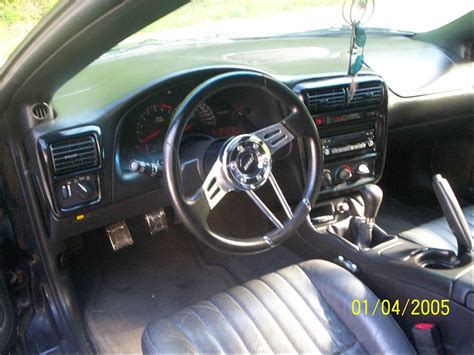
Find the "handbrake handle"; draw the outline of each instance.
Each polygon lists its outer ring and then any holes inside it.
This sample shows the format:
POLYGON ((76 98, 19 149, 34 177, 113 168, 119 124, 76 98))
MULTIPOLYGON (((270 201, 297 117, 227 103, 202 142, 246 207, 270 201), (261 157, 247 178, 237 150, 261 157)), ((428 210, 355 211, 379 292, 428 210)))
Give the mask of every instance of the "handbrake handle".
POLYGON ((450 228, 457 240, 458 248, 457 256, 461 256, 472 251, 472 242, 470 229, 457 199, 448 181, 439 174, 438 174, 433 177, 433 188, 450 228))

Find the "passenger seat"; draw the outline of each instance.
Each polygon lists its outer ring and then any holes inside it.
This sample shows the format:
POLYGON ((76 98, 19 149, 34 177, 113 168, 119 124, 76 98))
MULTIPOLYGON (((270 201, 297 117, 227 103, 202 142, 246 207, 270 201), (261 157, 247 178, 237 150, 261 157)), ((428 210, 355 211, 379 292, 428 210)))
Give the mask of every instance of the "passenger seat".
MULTIPOLYGON (((406 231, 400 233, 400 236, 407 239, 424 246, 434 248, 450 250, 457 252, 457 241, 450 228, 445 218, 443 217, 406 231)), ((463 212, 471 231, 471 237, 473 237, 474 231, 474 205, 463 208, 463 212)))

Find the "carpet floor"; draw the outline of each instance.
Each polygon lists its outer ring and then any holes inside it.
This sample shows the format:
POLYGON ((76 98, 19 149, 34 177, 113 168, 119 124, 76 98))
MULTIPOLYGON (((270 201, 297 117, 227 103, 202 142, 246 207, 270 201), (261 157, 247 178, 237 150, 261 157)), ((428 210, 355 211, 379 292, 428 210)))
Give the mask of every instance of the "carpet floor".
POLYGON ((135 244, 114 253, 104 234, 95 234, 85 237, 85 248, 71 260, 72 272, 89 335, 99 353, 141 353, 141 336, 146 324, 236 285, 280 268, 303 260, 283 246, 276 248, 266 253, 249 256, 233 256, 219 253, 200 243, 181 226, 176 226, 154 237, 147 236, 141 227, 129 225, 135 244))

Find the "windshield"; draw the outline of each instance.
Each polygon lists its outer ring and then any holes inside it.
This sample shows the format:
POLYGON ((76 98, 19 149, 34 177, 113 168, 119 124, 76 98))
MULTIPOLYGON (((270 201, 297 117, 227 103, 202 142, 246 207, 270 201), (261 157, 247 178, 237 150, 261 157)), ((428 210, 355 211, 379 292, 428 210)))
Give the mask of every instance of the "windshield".
MULTIPOLYGON (((188 41, 192 42, 280 36, 314 35, 330 31, 335 32, 348 29, 342 14, 344 0, 229 0, 194 0, 128 38, 114 49, 127 47, 131 44, 158 44, 188 41)), ((472 0, 433 1, 429 0, 376 0, 373 14, 371 5, 368 10, 373 15, 362 25, 380 30, 411 33, 426 32, 448 23, 472 10, 473 6, 472 0)), ((369 0, 369 6, 373 3, 369 0)))
MULTIPOLYGON (((267 37, 291 35, 317 35, 319 30, 346 30, 342 12, 343 0, 193 0, 187 4, 128 38, 113 49, 133 47, 138 44, 153 44, 194 42, 255 37, 267 37)), ((424 32, 440 27, 473 10, 473 0, 465 0, 436 1, 430 0, 375 0, 375 7, 373 14, 364 26, 378 29, 393 30, 412 33, 424 32)), ((0 0, 0 68, 10 55, 37 23, 59 0, 0 0)))

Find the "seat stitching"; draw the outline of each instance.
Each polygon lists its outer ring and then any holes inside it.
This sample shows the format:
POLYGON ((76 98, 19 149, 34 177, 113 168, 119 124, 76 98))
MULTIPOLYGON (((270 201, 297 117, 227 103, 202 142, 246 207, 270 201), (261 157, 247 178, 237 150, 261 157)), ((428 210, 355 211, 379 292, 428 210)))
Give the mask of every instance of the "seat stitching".
MULTIPOLYGON (((368 353, 368 352, 364 345, 354 333, 350 330, 349 329, 350 334, 352 334, 354 341, 354 343, 347 349, 351 349, 354 345, 358 343, 362 348, 363 349, 368 353)), ((346 327, 348 330, 349 328, 349 327, 347 323, 335 313, 336 318, 337 316, 346 327)), ((378 328, 375 334, 373 334, 372 338, 375 339, 377 339, 377 335, 379 334, 380 330, 380 328, 378 328)), ((321 294, 320 294, 325 303, 327 303, 326 298, 321 294)), ((395 322, 395 321, 392 317, 392 321, 395 322)), ((381 349, 381 352, 383 352, 383 349, 381 349)), ((376 340, 377 345, 378 347, 378 343, 376 340)))
MULTIPOLYGON (((319 294, 324 302, 328 305, 331 310, 331 311, 336 318, 340 320, 341 323, 345 326, 348 331, 352 336, 354 342, 360 343, 365 350, 365 346, 364 348, 363 345, 356 336, 349 328, 347 324, 336 312, 332 311, 332 310, 323 294, 321 293, 317 287, 311 280, 308 275, 304 270, 299 264, 296 264, 296 267, 299 268, 311 284, 312 284, 319 294)), ((392 319, 394 322, 393 318, 392 319)))
POLYGON ((242 311, 248 317, 255 327, 267 345, 271 350, 274 354, 275 352, 271 346, 270 345, 268 341, 258 327, 254 320, 251 316, 235 298, 227 292, 224 292, 223 295, 225 295, 229 297, 242 311))
POLYGON ((285 331, 283 329, 279 322, 277 321, 271 312, 263 302, 259 299, 257 295, 252 292, 246 285, 241 286, 246 289, 263 307, 267 312, 273 320, 275 323, 280 329, 288 341, 295 351, 296 352, 298 352, 294 344, 289 338, 285 331))
MULTIPOLYGON (((145 328, 145 334, 148 341, 147 341, 151 347, 153 351, 153 353, 161 353, 160 348, 158 345, 154 344, 150 336, 149 331, 149 327, 145 328)), ((173 326, 187 339, 190 344, 197 348, 197 345, 192 342, 190 338, 179 326, 174 324, 172 320, 168 318, 167 318, 162 319, 167 321, 173 326)), ((198 352, 200 352, 199 349, 198 352)))
POLYGON ((155 347, 154 343, 153 343, 149 334, 149 331, 147 327, 145 330, 145 340, 148 346, 152 351, 154 353, 159 353, 159 347, 157 346, 155 347))
POLYGON ((226 352, 222 347, 218 339, 214 336, 213 332, 209 327, 206 321, 199 316, 192 308, 193 307, 188 307, 188 308, 197 318, 204 326, 207 330, 207 334, 208 332, 210 336, 210 338, 213 338, 220 349, 223 353, 227 353, 226 352))
MULTIPOLYGON (((366 353, 368 354, 368 352, 365 348, 361 342, 357 341, 355 341, 355 342, 343 351, 346 353, 347 353, 351 350, 358 347, 366 353)), ((360 353, 360 352, 361 351, 357 352, 360 353)))
POLYGON ((291 315, 295 320, 302 328, 307 335, 308 337, 319 350, 319 348, 317 344, 316 344, 311 335, 310 335, 304 322, 295 316, 295 315, 288 305, 284 298, 279 295, 269 283, 260 278, 260 279, 256 280, 261 282, 270 289, 270 291, 274 293, 282 302, 285 306, 291 315))
POLYGON ((188 332, 185 332, 183 328, 177 324, 174 320, 170 318, 170 323, 172 324, 182 332, 180 333, 183 333, 190 343, 194 345, 197 348, 198 352, 198 353, 202 354, 203 352, 201 351, 199 346, 195 343, 192 340, 187 333, 188 332))
MULTIPOLYGON (((340 344, 336 341, 336 339, 332 333, 333 332, 329 330, 330 328, 326 326, 319 316, 317 312, 314 312, 308 302, 294 286, 288 281, 286 277, 285 277, 277 271, 277 272, 274 273, 279 276, 292 288, 293 288, 298 295, 303 301, 313 312, 316 317, 322 326, 327 329, 329 335, 341 352, 343 351, 340 344)), ((304 271, 300 268, 311 283, 319 296, 321 294, 320 293, 316 287, 311 281, 304 271)))
MULTIPOLYGON (((394 325, 395 330, 397 330, 399 334, 396 335, 402 335, 403 338, 405 336, 398 324, 393 317, 385 317, 382 319, 385 319, 393 325, 394 325)), ((354 340, 360 344, 363 349, 367 351, 367 350, 364 345, 354 333, 350 330, 349 331, 353 336, 354 340)), ((339 317, 337 313, 334 312, 335 316, 345 325, 348 330, 350 328, 349 327, 343 318, 339 317)), ((380 328, 378 328, 372 338, 377 339, 376 335, 380 333, 380 328)), ((325 303, 327 303, 325 296, 321 293, 320 294, 325 303)), ((377 298, 370 289, 367 289, 369 292, 373 297, 377 298)), ((309 277, 299 265, 297 265, 308 278, 309 280, 309 277)), ((376 346, 380 347, 378 342, 379 341, 375 340, 376 346)))
POLYGON ((206 301, 220 313, 218 314, 221 314, 223 319, 228 323, 231 328, 237 335, 239 339, 244 346, 248 354, 250 351, 248 347, 245 343, 244 340, 240 334, 234 326, 233 321, 231 324, 231 322, 221 311, 217 306, 218 305, 214 304, 211 300, 206 301))

